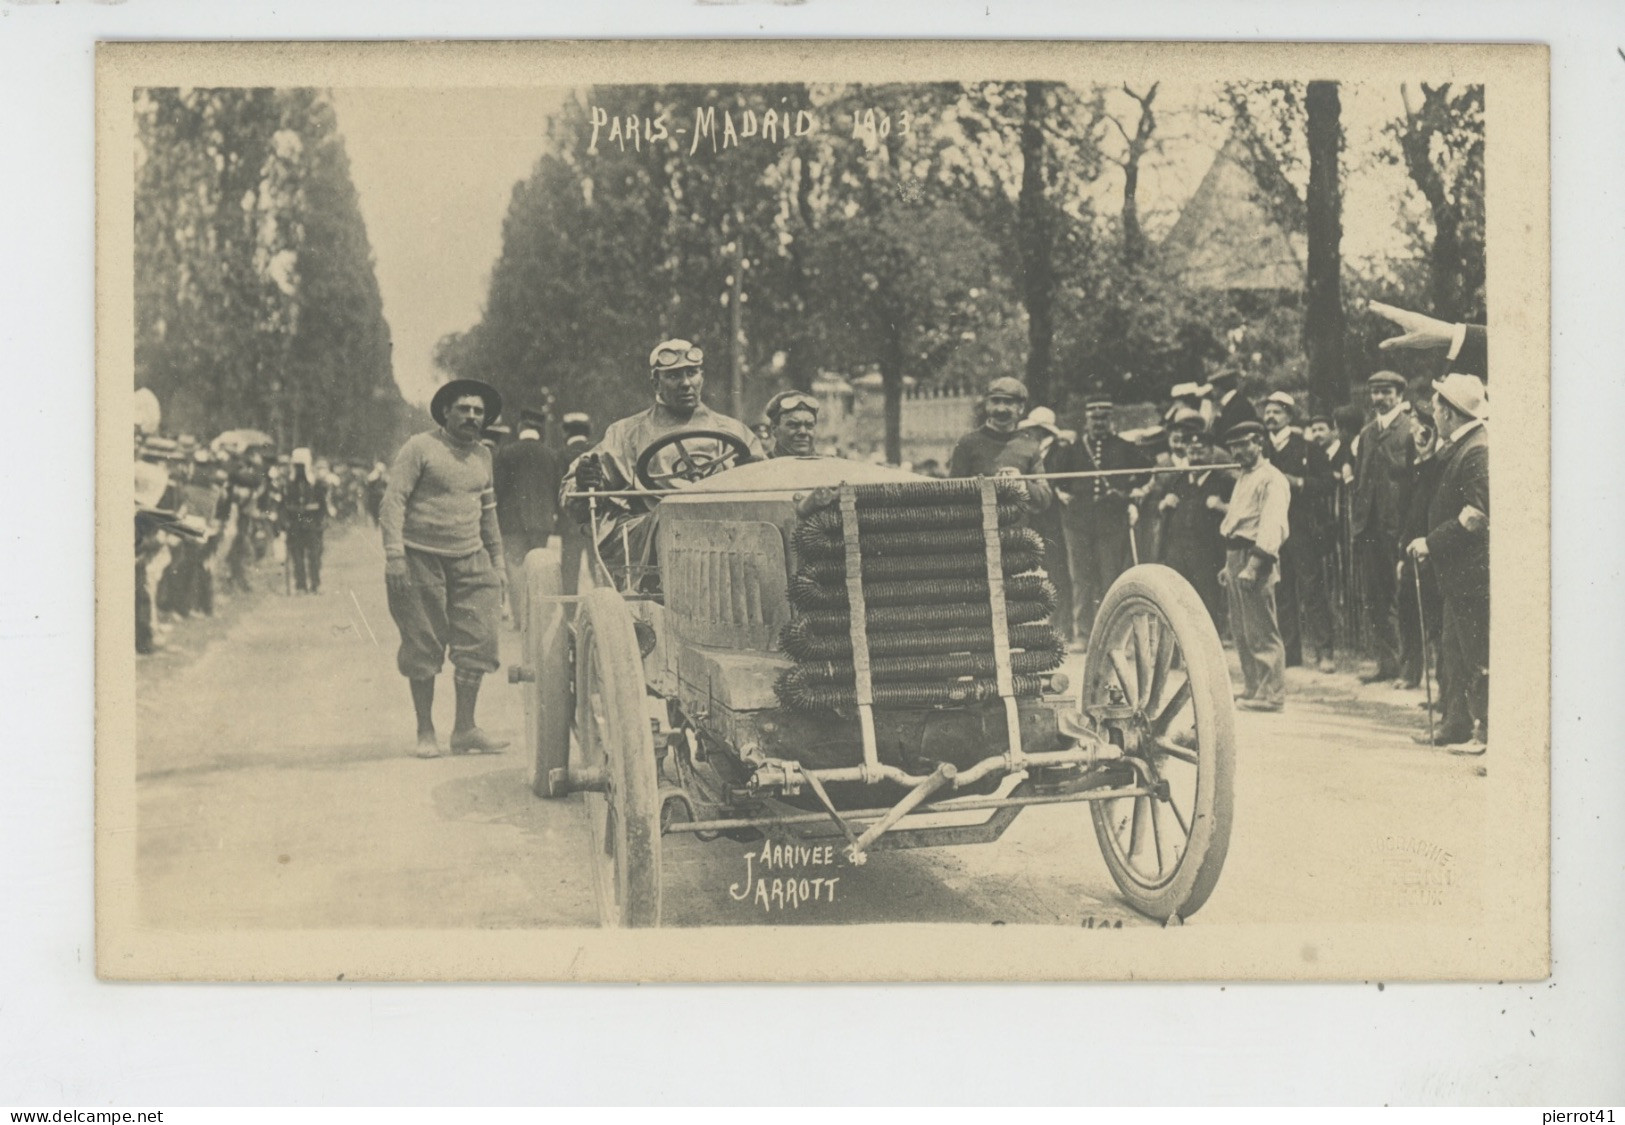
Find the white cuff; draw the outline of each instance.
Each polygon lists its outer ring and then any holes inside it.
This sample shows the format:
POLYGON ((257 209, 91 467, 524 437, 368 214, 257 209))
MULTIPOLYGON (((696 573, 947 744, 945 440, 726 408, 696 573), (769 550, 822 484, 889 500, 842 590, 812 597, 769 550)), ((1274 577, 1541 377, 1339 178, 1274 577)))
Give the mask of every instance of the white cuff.
POLYGON ((1447 360, 1452 361, 1456 360, 1465 342, 1467 327, 1465 323, 1457 323, 1453 325, 1451 343, 1447 355, 1447 360))

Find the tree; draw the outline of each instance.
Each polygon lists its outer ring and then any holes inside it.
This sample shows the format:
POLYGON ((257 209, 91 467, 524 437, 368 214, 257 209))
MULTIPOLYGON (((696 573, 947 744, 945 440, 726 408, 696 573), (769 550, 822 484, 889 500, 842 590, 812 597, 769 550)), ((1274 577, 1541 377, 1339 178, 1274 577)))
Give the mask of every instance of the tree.
POLYGON ((1484 86, 1470 85, 1455 90, 1448 82, 1437 86, 1421 83, 1421 105, 1417 105, 1407 85, 1401 87, 1406 116, 1391 126, 1406 170, 1428 203, 1435 229, 1429 255, 1431 278, 1431 314, 1451 321, 1483 321, 1485 316, 1484 163, 1484 86))
POLYGON ((1341 291, 1341 197, 1339 164, 1342 141, 1339 94, 1336 82, 1314 81, 1308 83, 1305 103, 1309 170, 1306 205, 1307 247, 1306 293, 1303 335, 1311 400, 1326 410, 1348 401, 1348 386, 1344 365, 1344 324, 1341 291))
POLYGON ((320 90, 152 89, 139 92, 135 102, 139 144, 135 206, 136 382, 157 392, 173 429, 207 436, 239 425, 270 430, 284 444, 311 443, 332 456, 379 456, 397 437, 406 413, 391 376, 389 345, 371 255, 330 103, 320 90))

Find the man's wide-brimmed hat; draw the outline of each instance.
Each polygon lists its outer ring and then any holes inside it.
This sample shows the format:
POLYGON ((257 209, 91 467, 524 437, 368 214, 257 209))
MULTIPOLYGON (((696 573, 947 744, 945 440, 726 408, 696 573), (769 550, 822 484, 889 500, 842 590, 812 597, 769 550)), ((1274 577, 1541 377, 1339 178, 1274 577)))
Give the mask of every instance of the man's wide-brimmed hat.
POLYGON ((483 381, 465 378, 452 380, 438 388, 430 403, 430 415, 437 424, 444 424, 446 414, 452 404, 459 398, 470 395, 478 395, 485 404, 485 424, 490 425, 501 415, 502 399, 497 390, 483 381))
POLYGON ((1478 376, 1464 373, 1452 373, 1432 382, 1432 388, 1443 400, 1472 418, 1484 418, 1487 412, 1487 395, 1484 383, 1478 376))

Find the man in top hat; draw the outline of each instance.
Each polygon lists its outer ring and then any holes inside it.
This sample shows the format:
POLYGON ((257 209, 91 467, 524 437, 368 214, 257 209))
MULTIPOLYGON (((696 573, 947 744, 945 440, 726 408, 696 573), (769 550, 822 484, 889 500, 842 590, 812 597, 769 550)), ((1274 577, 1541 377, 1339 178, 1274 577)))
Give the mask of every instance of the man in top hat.
POLYGON ((1171 427, 1175 416, 1183 411, 1194 412, 1199 416, 1205 429, 1211 427, 1215 414, 1215 406, 1212 399, 1213 389, 1211 385, 1186 382, 1172 386, 1169 393, 1171 404, 1164 414, 1164 423, 1171 427))
POLYGON ((557 456, 541 441, 547 415, 528 408, 521 411, 517 439, 498 446, 494 456, 493 473, 498 522, 503 542, 508 580, 508 596, 514 627, 519 630, 528 617, 528 587, 524 574, 524 561, 530 551, 544 547, 555 532, 557 520, 556 503, 563 472, 557 456))
POLYGON ((765 409, 771 443, 769 458, 816 456, 815 444, 820 408, 819 400, 813 395, 797 390, 779 392, 770 400, 765 409))
MULTIPOLYGON (((950 457, 948 475, 955 478, 1006 475, 1023 475, 1041 472, 1043 463, 1040 436, 1031 429, 1024 430, 1019 425, 1026 413, 1029 395, 1022 380, 1007 376, 994 379, 989 385, 978 406, 980 426, 959 439, 950 457)), ((1046 481, 1031 481, 1026 483, 1028 512, 1041 512, 1052 504, 1054 494, 1046 481)))
MULTIPOLYGON (((684 467, 703 461, 712 472, 766 456, 755 433, 743 423, 709 408, 702 401, 704 382, 704 350, 686 339, 675 338, 659 342, 649 355, 649 380, 654 401, 648 409, 611 423, 595 448, 577 460, 566 475, 566 491, 644 491, 648 497, 604 498, 597 501, 599 557, 614 571, 624 570, 634 584, 657 584, 653 515, 659 495, 637 476, 636 467, 643 454, 669 435, 707 431, 729 436, 732 442, 703 436, 663 447, 645 469, 650 479, 685 480, 684 467)), ((592 506, 584 499, 571 502, 571 515, 580 523, 589 523, 592 506)))
POLYGON ((1397 539, 1403 517, 1403 492, 1415 454, 1416 421, 1404 408, 1405 379, 1394 371, 1377 371, 1368 380, 1368 391, 1373 417, 1358 435, 1351 519, 1355 565, 1359 576, 1367 642, 1378 664, 1375 670, 1361 677, 1365 683, 1396 679, 1401 673, 1397 626, 1397 539))
POLYGON ((1297 406, 1292 394, 1277 390, 1268 395, 1263 405, 1263 424, 1269 439, 1264 453, 1283 474, 1292 488, 1289 522, 1292 533, 1282 549, 1277 603, 1287 667, 1303 665, 1305 648, 1309 649, 1309 660, 1323 672, 1336 671, 1331 658, 1331 606, 1322 565, 1333 532, 1325 508, 1328 471, 1323 452, 1293 424, 1297 406))
POLYGON ((290 557, 297 592, 319 594, 326 521, 330 497, 330 487, 326 475, 316 470, 310 449, 301 447, 294 450, 290 459, 290 474, 282 493, 281 523, 285 530, 287 551, 290 557))
POLYGON ((1242 374, 1238 368, 1224 365, 1210 376, 1214 414, 1212 430, 1221 440, 1234 427, 1244 422, 1259 422, 1260 418, 1252 403, 1241 391, 1242 374))
POLYGON ((1472 741, 1476 722, 1480 738, 1487 740, 1489 637, 1489 442, 1484 423, 1486 400, 1483 382, 1476 376, 1455 372, 1433 383, 1433 410, 1442 445, 1436 455, 1440 463, 1439 478, 1428 507, 1428 533, 1412 541, 1406 551, 1419 567, 1433 569, 1444 595, 1441 690, 1446 692, 1443 717, 1434 742, 1451 745, 1454 753, 1483 754, 1484 741, 1472 741))
MULTIPOLYGON (((1148 505, 1157 512, 1162 524, 1157 561, 1179 572, 1196 589, 1216 626, 1222 628, 1226 618, 1224 596, 1216 576, 1226 560, 1219 528, 1224 513, 1222 501, 1229 483, 1222 471, 1157 473, 1147 498, 1148 505)), ((1157 459, 1158 467, 1182 470, 1205 464, 1221 464, 1227 459, 1204 444, 1205 419, 1195 410, 1178 409, 1168 423, 1168 452, 1157 459)))
MULTIPOLYGON (((566 596, 574 596, 578 591, 581 570, 591 545, 589 534, 580 523, 561 513, 556 523, 561 553, 561 589, 566 596)), ((577 460, 592 447, 590 416, 584 412, 574 411, 561 415, 561 427, 565 441, 562 464, 567 476, 574 467, 577 460)), ((567 612, 574 612, 572 605, 567 608, 567 612)))
POLYGON ((503 584, 503 547, 497 515, 491 452, 480 442, 485 425, 500 416, 503 401, 495 388, 475 379, 456 379, 438 388, 429 409, 439 428, 410 437, 395 457, 380 512, 389 608, 402 636, 396 664, 409 681, 417 720, 417 754, 428 759, 441 754, 432 718, 435 679, 449 651, 456 697, 456 715, 449 746, 453 754, 495 752, 508 745, 484 733, 474 721, 482 677, 499 667, 498 636, 503 584))
POLYGON ((1276 612, 1275 591, 1279 581, 1280 551, 1289 536, 1290 487, 1284 475, 1264 457, 1265 429, 1259 422, 1242 422, 1225 433, 1225 443, 1233 460, 1241 466, 1220 530, 1227 556, 1219 581, 1227 591, 1231 632, 1244 678, 1244 693, 1236 699, 1239 707, 1250 711, 1279 712, 1285 707, 1285 655, 1276 612))
MULTIPOLYGON (((1073 588, 1074 637, 1079 644, 1089 636, 1097 608, 1111 584, 1133 561, 1130 538, 1138 513, 1130 495, 1149 481, 1146 477, 1129 475, 1090 477, 1055 481, 1066 508, 1061 516, 1073 588)), ((1085 425, 1076 443, 1059 449, 1051 461, 1052 472, 1088 472, 1148 468, 1151 462, 1134 445, 1113 432, 1113 399, 1103 392, 1093 392, 1085 396, 1085 425)))

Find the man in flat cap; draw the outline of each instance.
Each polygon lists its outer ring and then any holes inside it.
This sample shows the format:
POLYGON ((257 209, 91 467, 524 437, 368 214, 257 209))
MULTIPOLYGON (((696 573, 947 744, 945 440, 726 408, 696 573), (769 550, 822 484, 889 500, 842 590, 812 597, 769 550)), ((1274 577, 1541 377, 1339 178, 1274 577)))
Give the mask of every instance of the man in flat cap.
POLYGON ((1265 452, 1272 464, 1284 474, 1292 490, 1289 521, 1293 534, 1283 546, 1277 601, 1287 667, 1303 665, 1307 648, 1309 661, 1323 672, 1335 671, 1331 658, 1331 607, 1321 564, 1332 530, 1325 506, 1328 471, 1323 452, 1294 425, 1297 404, 1291 394, 1278 390, 1267 396, 1263 405, 1263 423, 1269 439, 1265 452))
POLYGON ((1490 590, 1489 585, 1489 443, 1484 421, 1486 402, 1483 382, 1476 376, 1455 372, 1433 383, 1433 411, 1442 445, 1436 455, 1441 471, 1427 511, 1428 533, 1408 544, 1407 553, 1418 566, 1433 568, 1444 596, 1441 687, 1445 694, 1443 718, 1434 738, 1435 744, 1450 745, 1453 753, 1483 754, 1487 737, 1490 590))
POLYGON ((819 400, 811 394, 797 390, 778 392, 765 407, 772 447, 768 455, 773 458, 816 456, 816 432, 820 409, 819 400))
POLYGON ((493 477, 499 527, 502 537, 508 581, 508 596, 515 629, 521 629, 528 616, 528 586, 524 577, 524 560, 531 550, 545 547, 557 524, 556 504, 563 473, 558 456, 541 441, 546 422, 546 414, 529 408, 521 410, 516 439, 499 445, 494 455, 493 477))
POLYGON ((1368 393, 1373 416, 1358 435, 1351 519, 1356 568, 1359 575, 1367 645, 1378 666, 1360 678, 1366 683, 1397 679, 1401 675, 1397 617, 1397 551, 1395 545, 1403 519, 1403 493, 1415 455, 1415 420, 1404 408, 1405 379, 1395 372, 1382 370, 1368 378, 1368 393))
MULTIPOLYGON (((686 339, 674 338, 658 343, 649 355, 649 378, 654 401, 649 408, 610 424, 596 447, 578 459, 566 474, 565 491, 647 491, 648 498, 605 498, 599 501, 599 555, 610 569, 625 573, 633 583, 657 584, 654 523, 650 518, 659 500, 651 482, 686 480, 696 471, 712 472, 766 456, 756 435, 746 424, 711 409, 702 402, 704 350, 686 339), (646 479, 639 479, 637 467, 645 452, 661 444, 662 439, 686 433, 724 435, 720 437, 695 436, 680 444, 666 443, 645 466, 646 479)), ((579 523, 589 523, 591 508, 586 499, 571 501, 571 515, 579 523)))
MULTIPOLYGON (((1007 376, 994 379, 988 386, 978 406, 980 425, 959 439, 950 457, 948 475, 955 478, 999 475, 1042 473, 1043 457, 1039 432, 1019 427, 1027 411, 1029 399, 1027 388, 1021 380, 1007 376)), ((1052 504, 1053 494, 1047 481, 1027 482, 1029 511, 1043 511, 1052 504)))
POLYGON ((1237 706, 1249 711, 1280 712, 1285 706, 1285 655, 1277 617, 1275 597, 1281 548, 1289 536, 1290 487, 1284 476, 1264 457, 1265 430, 1259 422, 1242 422, 1225 433, 1225 443, 1233 460, 1241 467, 1220 529, 1227 556, 1220 580, 1227 591, 1231 633, 1243 673, 1244 691, 1237 699, 1237 706))
MULTIPOLYGON (((1133 495, 1149 484, 1148 476, 1118 475, 1059 480, 1055 484, 1065 506, 1061 521, 1067 545, 1073 589, 1074 638, 1081 643, 1090 635, 1096 610, 1111 584, 1134 561, 1130 540, 1138 514, 1133 495)), ((1110 395, 1096 390, 1084 396, 1085 424, 1076 443, 1059 450, 1051 460, 1052 472, 1092 472, 1150 468, 1150 458, 1114 431, 1114 402, 1110 395)))
POLYGON ((441 754, 432 716, 435 680, 449 651, 456 697, 456 716, 449 743, 452 754, 497 752, 508 744, 483 733, 474 720, 481 678, 499 667, 498 636, 504 578, 503 546, 497 517, 491 452, 480 441, 486 425, 501 415, 502 399, 493 387, 473 379, 456 379, 437 389, 429 409, 439 428, 410 437, 394 459, 380 513, 389 608, 402 636, 396 664, 409 681, 417 720, 417 755, 429 759, 441 754))

